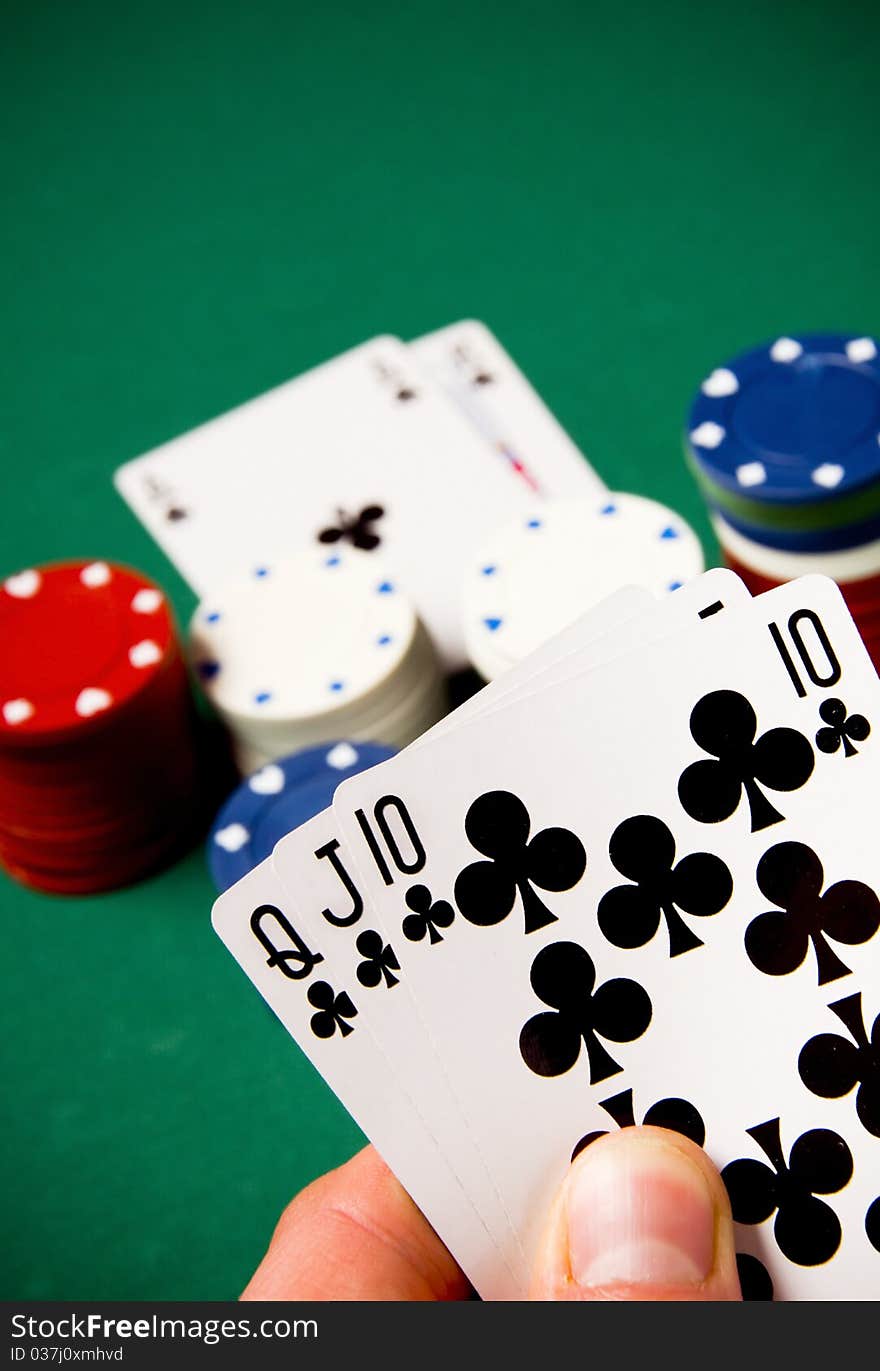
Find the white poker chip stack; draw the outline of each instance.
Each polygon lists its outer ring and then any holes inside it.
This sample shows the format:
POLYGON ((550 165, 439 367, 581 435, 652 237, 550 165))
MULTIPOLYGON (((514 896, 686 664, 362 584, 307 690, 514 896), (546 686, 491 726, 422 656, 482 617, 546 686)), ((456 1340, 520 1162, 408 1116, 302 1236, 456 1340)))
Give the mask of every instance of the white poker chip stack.
POLYGON ((285 560, 256 568, 250 576, 227 583, 199 605, 190 627, 190 656, 207 696, 229 729, 239 767, 246 774, 269 761, 336 737, 376 741, 401 749, 443 716, 447 706, 445 682, 436 652, 412 605, 375 554, 349 549, 307 548, 285 560))
POLYGON ((472 664, 486 680, 493 680, 571 622, 624 585, 642 586, 661 597, 704 571, 703 551, 695 533, 677 514, 657 502, 632 494, 608 492, 588 500, 545 501, 497 532, 477 553, 465 575, 462 598, 463 632, 472 664))

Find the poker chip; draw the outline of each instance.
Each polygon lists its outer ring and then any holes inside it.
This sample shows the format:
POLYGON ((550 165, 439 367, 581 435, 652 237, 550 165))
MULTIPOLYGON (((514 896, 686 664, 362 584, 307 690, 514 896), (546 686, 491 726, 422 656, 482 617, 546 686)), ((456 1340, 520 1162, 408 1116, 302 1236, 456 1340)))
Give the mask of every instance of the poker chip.
MULTIPOLYGON (((774 527, 750 522, 725 507, 722 512, 725 523, 739 532, 746 538, 760 545, 794 553, 806 553, 810 554, 844 551, 880 539, 880 515, 857 523, 836 527, 809 529, 788 528, 778 525, 774 527)), ((720 506, 709 501, 709 508, 722 513, 720 506)))
POLYGON ((0 626, 5 650, 0 665, 0 862, 18 879, 37 888, 65 893, 84 893, 121 885, 149 872, 182 846, 192 831, 198 785, 194 717, 186 670, 170 610, 160 589, 136 571, 102 561, 76 561, 26 569, 7 577, 0 588, 0 626))
POLYGON ((857 546, 835 552, 802 553, 780 549, 755 542, 742 534, 718 514, 712 516, 713 528, 723 549, 736 558, 738 562, 771 580, 782 582, 804 575, 817 573, 829 576, 842 584, 869 580, 880 575, 880 538, 857 546))
POLYGON ((875 666, 880 670, 880 573, 861 577, 850 574, 858 566, 852 561, 837 569, 833 559, 826 556, 790 559, 788 554, 779 554, 772 560, 763 555, 755 559, 759 564, 757 568, 751 558, 750 551, 742 539, 716 515, 712 519, 728 566, 740 576, 753 596, 762 594, 798 576, 813 573, 828 575, 837 580, 841 592, 875 666))
MULTIPOLYGON (((444 717, 448 709, 448 694, 445 682, 440 678, 433 690, 406 704, 402 710, 387 716, 382 727, 384 744, 396 750, 401 750, 444 717)), ((232 754, 237 770, 242 777, 246 777, 273 760, 273 755, 283 755, 259 751, 240 739, 232 738, 232 754)), ((360 741, 360 735, 353 741, 360 741)))
POLYGON ((133 572, 101 562, 28 569, 7 578, 0 593, 0 630, 5 646, 0 707, 0 738, 4 744, 57 737, 99 723, 103 713, 121 708, 148 686, 168 657, 174 631, 161 593, 133 572))
POLYGON ((190 626, 190 656, 206 696, 229 729, 236 754, 247 761, 275 759, 339 736, 403 746, 445 712, 446 700, 440 665, 431 640, 395 577, 374 555, 356 551, 308 547, 282 561, 255 568, 251 575, 226 583, 198 607, 190 626))
POLYGON ((843 498, 854 495, 880 502, 880 359, 875 339, 835 334, 818 334, 783 338, 745 352, 714 370, 704 379, 691 408, 687 428, 689 452, 696 467, 724 503, 724 492, 749 499, 759 508, 777 504, 802 510, 822 505, 822 521, 837 520, 836 507, 843 498))
POLYGON ((226 801, 215 819, 207 844, 208 866, 218 892, 223 892, 271 854, 280 838, 330 806, 337 786, 346 778, 390 759, 395 753, 394 748, 371 742, 359 743, 345 739, 323 744, 264 764, 244 781, 226 801))
POLYGON ((805 573, 820 573, 836 579, 875 664, 880 660, 880 358, 876 339, 860 335, 812 334, 781 338, 747 352, 708 373, 691 407, 686 430, 685 453, 707 500, 714 527, 728 565, 739 573, 754 595, 805 573))
POLYGON ((705 563, 697 536, 679 516, 661 504, 637 495, 609 492, 594 500, 544 502, 497 532, 475 555, 465 577, 462 595, 464 633, 472 665, 490 681, 579 616, 624 585, 637 584, 659 595, 667 594, 702 572, 705 563))

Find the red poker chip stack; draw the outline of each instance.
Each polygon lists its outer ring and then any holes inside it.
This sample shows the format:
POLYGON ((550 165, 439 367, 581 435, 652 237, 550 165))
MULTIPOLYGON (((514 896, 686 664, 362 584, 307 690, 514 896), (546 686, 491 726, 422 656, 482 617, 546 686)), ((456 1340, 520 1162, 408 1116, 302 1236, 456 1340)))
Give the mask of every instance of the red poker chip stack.
POLYGON ((115 564, 82 561, 29 569, 7 579, 0 590, 0 862, 16 879, 41 890, 67 894, 88 893, 115 888, 141 878, 178 853, 195 834, 198 778, 195 719, 187 674, 169 607, 161 591, 143 575, 115 564))
POLYGON ((722 547, 725 563, 740 576, 752 595, 757 595, 802 575, 819 574, 829 576, 836 581, 875 667, 880 671, 880 541, 834 553, 795 553, 769 548, 753 543, 719 517, 715 516, 713 525, 722 547))
MULTIPOLYGON (((837 581, 842 596, 858 626, 867 646, 873 651, 880 647, 880 580, 874 578, 854 582, 837 581)), ((742 563, 731 553, 725 552, 724 556, 727 566, 741 577, 752 595, 757 595, 785 583, 784 579, 774 579, 756 572, 742 563)))

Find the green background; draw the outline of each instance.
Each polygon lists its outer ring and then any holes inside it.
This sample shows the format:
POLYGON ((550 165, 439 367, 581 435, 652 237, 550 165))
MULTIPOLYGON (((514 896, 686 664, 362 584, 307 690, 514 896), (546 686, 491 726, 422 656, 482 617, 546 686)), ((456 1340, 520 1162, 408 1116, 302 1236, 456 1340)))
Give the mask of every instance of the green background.
MULTIPOLYGON (((683 411, 700 376, 738 349, 769 336, 814 328, 869 332, 878 326, 877 9, 853 4, 534 3, 494 0, 392 3, 31 3, 3 8, 0 261, 5 352, 0 389, 0 571, 65 555, 126 559, 161 580, 185 618, 194 599, 113 491, 110 472, 122 461, 380 331, 410 337, 466 315, 487 320, 609 483, 677 506, 708 539, 708 524, 679 452, 683 411)), ((355 1150, 358 1133, 209 931, 211 889, 200 853, 127 893, 64 902, 0 883, 3 1102, 0 1291, 5 1297, 226 1297, 238 1292, 258 1258, 278 1211, 301 1184, 355 1150)))

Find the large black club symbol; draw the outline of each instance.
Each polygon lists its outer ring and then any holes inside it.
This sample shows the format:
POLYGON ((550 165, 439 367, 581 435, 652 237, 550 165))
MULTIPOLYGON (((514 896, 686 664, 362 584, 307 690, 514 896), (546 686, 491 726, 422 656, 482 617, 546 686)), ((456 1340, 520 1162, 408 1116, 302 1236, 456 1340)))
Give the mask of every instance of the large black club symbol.
POLYGON ((361 509, 357 515, 350 516, 341 508, 336 510, 337 523, 321 530, 318 535, 318 541, 325 544, 331 544, 343 540, 349 541, 355 548, 366 551, 372 551, 380 545, 381 537, 371 526, 384 516, 384 508, 379 505, 370 505, 361 509))
POLYGON ((596 969, 590 956, 579 944, 560 942, 545 947, 534 959, 529 977, 536 996, 554 1012, 540 1012, 526 1022, 520 1034, 520 1052, 527 1066, 538 1075, 551 1078, 563 1074, 578 1062, 582 1045, 586 1048, 592 1085, 623 1070, 600 1041, 600 1037, 616 1042, 629 1042, 641 1036, 650 1024, 653 1009, 649 996, 638 983, 625 979, 612 979, 596 987, 596 969))
POLYGON ((399 984, 399 978, 393 974, 400 969, 399 961, 390 944, 386 944, 376 930, 366 930, 357 937, 356 948, 363 959, 359 964, 356 972, 359 983, 368 988, 375 988, 384 982, 387 989, 399 984))
POLYGON ((844 756, 849 757, 856 755, 858 750, 853 744, 865 741, 870 733, 870 724, 862 714, 849 715, 843 701, 838 698, 830 698, 822 703, 819 709, 820 717, 825 725, 817 731, 815 740, 818 748, 826 754, 832 754, 838 751, 842 744, 844 756))
MULTIPOLYGON (((702 1147, 705 1140, 705 1126, 699 1111, 687 1100, 675 1096, 659 1100, 647 1110, 643 1120, 644 1124, 667 1129, 680 1133, 702 1147)), ((635 1125, 633 1093, 630 1088, 600 1103, 600 1107, 610 1115, 619 1128, 631 1127, 635 1125)), ((597 1130, 587 1134, 579 1140, 571 1154, 572 1162, 588 1146, 601 1137, 607 1135, 607 1130, 597 1130)))
POLYGON ((684 810, 698 822, 717 823, 730 817, 739 805, 744 790, 749 806, 752 833, 781 821, 783 817, 773 806, 761 788, 784 792, 796 790, 808 780, 814 768, 814 757, 810 742, 794 729, 778 726, 757 737, 757 718, 749 701, 736 691, 720 690, 708 694, 698 701, 690 716, 690 731, 695 742, 714 759, 694 762, 686 768, 679 779, 678 794, 684 810))
POLYGON ((873 937, 880 927, 880 902, 872 889, 860 881, 843 880, 833 884, 823 895, 824 872, 819 858, 811 848, 801 843, 783 842, 769 849, 757 864, 756 879, 762 894, 780 908, 757 915, 748 926, 745 936, 746 951, 754 966, 767 975, 787 975, 803 964, 811 941, 815 950, 819 986, 848 975, 850 970, 830 947, 827 938, 849 945, 861 944, 873 937))
POLYGON ((856 1113, 864 1128, 875 1137, 880 1137, 880 1013, 875 1019, 869 1036, 865 1026, 860 993, 856 993, 829 1005, 830 1010, 839 1018, 851 1035, 852 1042, 841 1035, 830 1033, 817 1034, 805 1044, 799 1055, 798 1068, 803 1083, 815 1095, 826 1098, 838 1098, 849 1093, 857 1083, 856 1113))
POLYGON ((865 1228, 868 1239, 874 1249, 880 1253, 880 1196, 870 1204, 865 1219, 865 1228))
POLYGON ((726 905, 732 893, 733 885, 729 870, 719 857, 703 852, 686 856, 675 865, 676 846, 674 836, 660 819, 647 815, 638 815, 623 821, 612 834, 608 853, 615 868, 635 884, 617 886, 603 896, 598 907, 598 922, 604 936, 617 947, 626 948, 642 947, 654 937, 663 918, 667 924, 670 956, 674 957, 704 944, 687 925, 678 911, 700 917, 715 915, 726 905))
POLYGON ((317 1012, 312 1015, 310 1021, 311 1032, 320 1039, 329 1039, 339 1030, 340 1036, 344 1038, 354 1031, 354 1026, 347 1021, 357 1016, 358 1011, 346 992, 335 993, 328 982, 320 981, 314 983, 309 989, 307 997, 309 1002, 317 1012))
POLYGON ((755 1255, 744 1253, 736 1253, 736 1262, 742 1297, 744 1301, 773 1301, 774 1289, 772 1279, 763 1263, 755 1255))
POLYGON ((531 819, 522 801, 508 791, 492 791, 481 796, 471 804, 465 819, 465 832, 472 846, 490 860, 474 862, 463 869, 455 881, 454 898, 463 917, 477 926, 491 926, 501 922, 511 913, 518 893, 522 901, 525 934, 532 933, 556 921, 556 916, 548 909, 535 890, 558 892, 571 889, 583 877, 587 860, 583 846, 575 834, 561 827, 545 828, 530 838, 531 819))
POLYGON ((781 1251, 791 1262, 803 1266, 816 1266, 828 1261, 836 1252, 841 1240, 840 1222, 831 1207, 815 1196, 839 1192, 848 1183, 853 1173, 853 1160, 846 1142, 832 1130, 816 1129, 805 1132, 793 1144, 787 1165, 782 1148, 779 1117, 746 1130, 769 1159, 771 1166, 752 1159, 739 1159, 725 1167, 722 1174, 730 1198, 734 1221, 748 1225, 762 1224, 775 1213, 774 1236, 781 1251))
POLYGON ((448 929, 454 921, 454 911, 450 903, 444 900, 434 900, 429 888, 422 884, 415 884, 406 891, 405 902, 412 912, 403 919, 402 928, 405 937, 410 941, 422 941, 427 934, 430 944, 437 944, 443 940, 441 929, 448 929))

